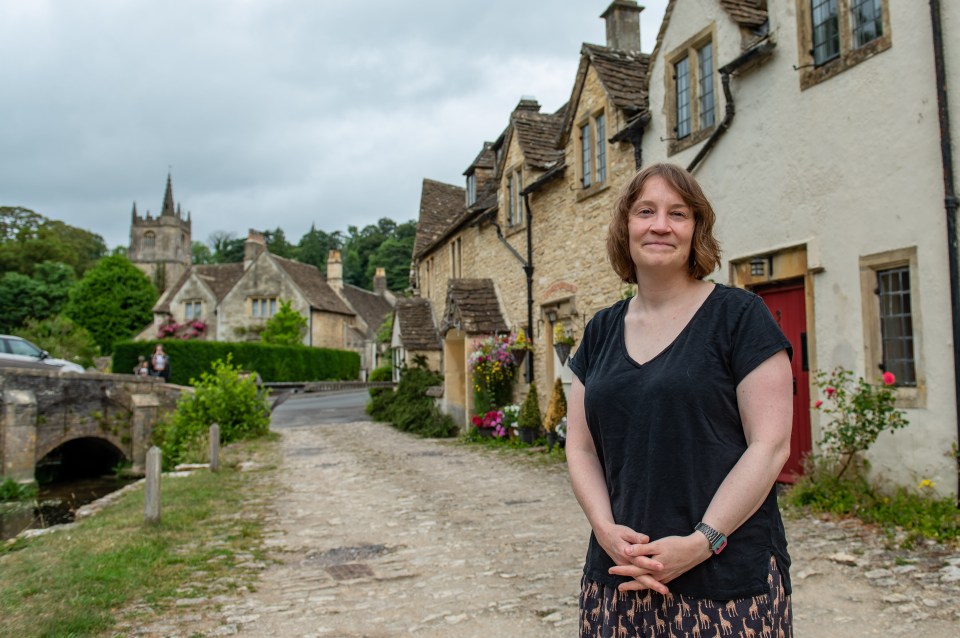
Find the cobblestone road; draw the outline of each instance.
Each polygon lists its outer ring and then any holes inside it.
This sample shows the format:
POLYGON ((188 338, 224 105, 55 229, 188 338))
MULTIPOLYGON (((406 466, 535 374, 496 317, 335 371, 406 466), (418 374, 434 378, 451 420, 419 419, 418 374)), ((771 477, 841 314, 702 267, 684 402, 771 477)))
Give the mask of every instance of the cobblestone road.
MULTIPOLYGON (((316 425, 283 429, 282 491, 271 508, 267 543, 275 562, 265 565, 252 593, 206 601, 186 601, 178 616, 135 632, 140 635, 195 636, 235 635, 254 637, 384 637, 388 636, 529 637, 577 636, 576 601, 580 569, 589 529, 574 499, 563 467, 529 463, 492 451, 409 437, 381 424, 361 422, 344 425, 316 425)), ((797 637, 920 635, 930 638, 955 637, 960 623, 960 554, 947 554, 930 546, 914 553, 886 551, 876 534, 854 522, 835 523, 809 519, 787 521, 793 559, 795 628, 797 637)))

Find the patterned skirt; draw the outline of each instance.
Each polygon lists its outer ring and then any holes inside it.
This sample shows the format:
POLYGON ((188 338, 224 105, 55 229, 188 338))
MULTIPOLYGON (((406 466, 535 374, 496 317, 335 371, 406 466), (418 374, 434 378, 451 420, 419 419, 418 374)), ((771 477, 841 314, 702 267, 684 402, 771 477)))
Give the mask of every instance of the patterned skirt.
POLYGON ((782 580, 775 559, 771 556, 768 579, 769 593, 761 595, 726 601, 720 601, 669 594, 665 596, 650 590, 621 592, 616 588, 583 579, 580 597, 580 638, 724 638, 792 638, 791 602, 784 590, 782 580))

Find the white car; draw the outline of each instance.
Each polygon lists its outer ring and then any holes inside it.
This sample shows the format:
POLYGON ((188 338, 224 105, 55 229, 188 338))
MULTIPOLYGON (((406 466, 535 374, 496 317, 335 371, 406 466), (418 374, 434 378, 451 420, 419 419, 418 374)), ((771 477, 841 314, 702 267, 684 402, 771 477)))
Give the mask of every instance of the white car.
POLYGON ((20 337, 7 335, 0 335, 0 367, 23 367, 37 369, 58 369, 60 373, 67 372, 84 373, 85 369, 78 364, 65 360, 51 357, 48 352, 41 349, 32 343, 20 337))

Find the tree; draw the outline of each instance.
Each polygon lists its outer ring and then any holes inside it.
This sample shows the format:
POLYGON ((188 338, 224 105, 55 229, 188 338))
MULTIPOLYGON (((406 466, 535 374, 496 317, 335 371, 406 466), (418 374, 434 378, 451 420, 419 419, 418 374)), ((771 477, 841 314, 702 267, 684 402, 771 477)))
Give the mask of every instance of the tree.
POLYGON ((281 300, 279 310, 266 322, 265 327, 261 335, 261 342, 280 345, 301 345, 307 326, 307 319, 298 312, 292 308, 290 300, 281 300))
POLYGON ((70 289, 77 283, 72 268, 65 264, 54 262, 44 262, 35 266, 33 277, 16 272, 7 272, 0 280, 0 331, 10 332, 24 325, 28 319, 40 320, 53 316, 60 312, 67 301, 70 289))
POLYGON ((28 209, 17 207, 0 207, 0 271, 32 275, 36 265, 48 261, 62 262, 70 266, 80 276, 108 251, 103 238, 89 231, 74 227, 57 220, 51 220, 28 209))
POLYGON ((329 233, 318 231, 313 224, 310 230, 301 238, 295 250, 295 257, 298 261, 315 266, 325 275, 328 257, 330 250, 342 248, 342 235, 340 231, 329 233))
POLYGON ((71 291, 69 300, 64 311, 66 315, 91 333, 104 354, 111 354, 114 341, 132 337, 152 321, 152 308, 158 297, 156 290, 147 276, 125 257, 117 255, 102 258, 94 268, 90 269, 71 291))
POLYGON ((296 249, 286 239, 284 232, 281 228, 277 227, 274 231, 263 231, 266 246, 269 252, 275 255, 286 258, 292 258, 296 249))
POLYGON ((25 338, 58 357, 75 362, 85 367, 92 367, 94 358, 99 356, 99 348, 90 333, 64 316, 55 316, 39 321, 29 319, 23 329, 16 331, 17 335, 25 338))
POLYGON ((210 248, 204 243, 197 241, 193 241, 191 245, 192 263, 195 264, 209 264, 213 263, 213 254, 210 248))
POLYGON ((242 262, 244 255, 244 239, 239 238, 233 233, 222 231, 216 231, 208 237, 208 244, 212 252, 212 259, 213 263, 235 263, 242 262))

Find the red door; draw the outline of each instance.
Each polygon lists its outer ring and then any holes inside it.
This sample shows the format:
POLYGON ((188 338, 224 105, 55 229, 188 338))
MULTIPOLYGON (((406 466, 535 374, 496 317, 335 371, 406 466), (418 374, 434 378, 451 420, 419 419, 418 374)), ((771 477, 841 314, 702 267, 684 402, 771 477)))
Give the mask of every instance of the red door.
POLYGON ((793 483, 797 475, 802 474, 802 460, 811 451, 809 372, 806 343, 806 324, 804 287, 802 282, 798 282, 755 289, 754 291, 762 298, 793 348, 793 356, 791 362, 793 374, 793 420, 790 457, 778 477, 779 482, 793 483))

